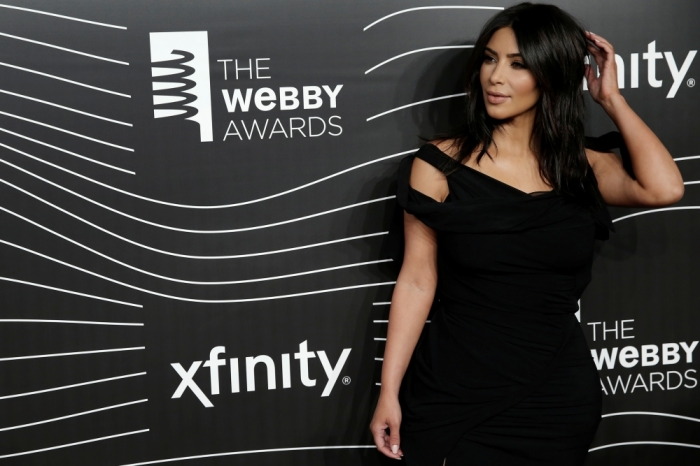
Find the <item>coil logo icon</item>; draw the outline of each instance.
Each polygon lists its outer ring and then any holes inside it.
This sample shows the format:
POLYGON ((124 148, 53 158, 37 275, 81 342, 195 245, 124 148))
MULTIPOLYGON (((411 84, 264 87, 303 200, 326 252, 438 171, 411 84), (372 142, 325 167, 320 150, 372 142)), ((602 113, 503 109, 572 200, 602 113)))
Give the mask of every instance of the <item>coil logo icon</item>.
POLYGON ((150 33, 150 44, 152 68, 154 112, 154 118, 181 116, 185 119, 196 122, 200 128, 200 141, 205 142, 212 142, 212 115, 210 87, 208 36, 206 31, 187 31, 183 32, 164 32, 150 33))

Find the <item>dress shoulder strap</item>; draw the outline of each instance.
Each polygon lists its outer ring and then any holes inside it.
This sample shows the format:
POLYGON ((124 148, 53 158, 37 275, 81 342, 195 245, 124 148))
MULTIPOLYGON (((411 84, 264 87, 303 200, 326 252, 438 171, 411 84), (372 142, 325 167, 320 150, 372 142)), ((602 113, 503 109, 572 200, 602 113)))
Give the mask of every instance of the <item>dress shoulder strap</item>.
POLYGON ((619 131, 612 131, 597 137, 585 136, 585 147, 596 151, 603 152, 618 148, 622 159, 623 167, 632 178, 636 179, 632 169, 631 158, 629 152, 619 131))
POLYGON ((437 169, 443 171, 447 168, 449 168, 456 163, 450 156, 443 152, 436 146, 430 143, 423 144, 414 155, 428 163, 437 169))

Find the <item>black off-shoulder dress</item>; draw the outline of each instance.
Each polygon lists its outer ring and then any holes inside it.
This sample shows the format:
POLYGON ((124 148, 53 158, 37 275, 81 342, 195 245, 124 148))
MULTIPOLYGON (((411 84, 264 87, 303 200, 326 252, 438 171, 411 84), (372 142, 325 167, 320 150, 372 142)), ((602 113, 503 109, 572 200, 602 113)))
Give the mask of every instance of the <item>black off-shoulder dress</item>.
POLYGON ((438 168, 455 161, 432 144, 425 144, 416 152, 400 161, 397 196, 398 205, 438 232, 438 285, 430 323, 417 346, 399 392, 402 410, 401 445, 408 466, 440 466, 447 457, 447 466, 460 465, 581 465, 601 417, 601 392, 598 375, 576 315, 580 296, 590 280, 595 239, 606 239, 614 229, 606 207, 592 210, 555 191, 526 193, 463 164, 447 176, 449 195, 443 204, 413 189, 408 181, 415 156, 438 168))

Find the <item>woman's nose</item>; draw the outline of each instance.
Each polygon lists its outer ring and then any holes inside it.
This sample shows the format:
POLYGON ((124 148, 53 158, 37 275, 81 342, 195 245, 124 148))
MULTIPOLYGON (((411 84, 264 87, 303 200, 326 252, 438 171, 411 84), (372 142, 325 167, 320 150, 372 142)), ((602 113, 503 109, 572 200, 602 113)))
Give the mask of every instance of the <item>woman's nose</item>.
POLYGON ((491 76, 490 74, 489 79, 492 84, 503 84, 505 77, 503 66, 503 62, 495 64, 497 65, 492 68, 491 76))

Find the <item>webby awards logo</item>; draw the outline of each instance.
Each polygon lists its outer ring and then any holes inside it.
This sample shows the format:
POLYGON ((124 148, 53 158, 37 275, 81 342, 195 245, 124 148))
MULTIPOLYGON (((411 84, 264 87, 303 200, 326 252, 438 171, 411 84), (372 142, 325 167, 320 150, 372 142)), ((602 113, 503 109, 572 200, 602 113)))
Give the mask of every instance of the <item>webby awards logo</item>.
POLYGON ((186 31, 184 32, 160 32, 150 33, 150 42, 154 112, 154 118, 181 117, 199 124, 201 142, 209 142, 213 141, 210 83, 208 37, 207 31, 186 31))

